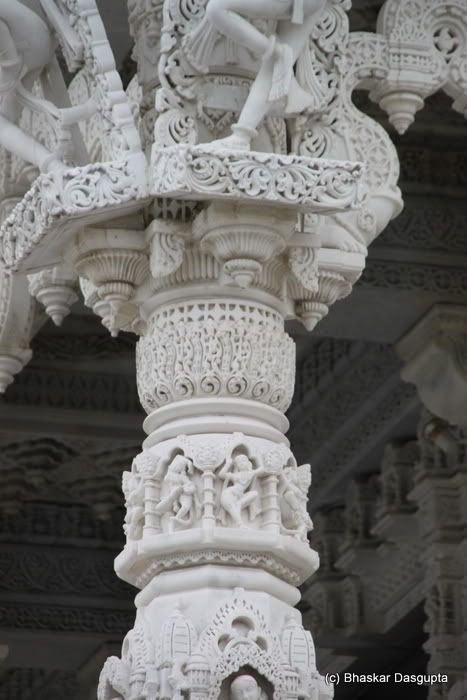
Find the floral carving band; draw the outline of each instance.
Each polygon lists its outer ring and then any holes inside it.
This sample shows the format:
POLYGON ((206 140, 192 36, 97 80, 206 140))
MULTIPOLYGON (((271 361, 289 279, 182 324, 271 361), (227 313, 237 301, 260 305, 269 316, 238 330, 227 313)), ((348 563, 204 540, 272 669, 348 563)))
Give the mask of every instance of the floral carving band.
POLYGON ((229 150, 221 150, 204 144, 199 146, 182 145, 153 150, 152 195, 159 197, 175 197, 196 200, 210 199, 237 200, 241 201, 252 200, 259 204, 288 206, 305 211, 333 212, 361 207, 365 195, 362 180, 364 165, 357 162, 328 160, 302 156, 229 150))
POLYGON ((92 164, 82 167, 69 168, 57 173, 43 174, 38 177, 29 190, 0 227, 0 260, 8 269, 15 270, 33 268, 35 264, 30 258, 39 250, 39 243, 49 242, 48 254, 53 252, 53 240, 62 233, 75 232, 87 219, 98 220, 100 213, 107 219, 113 211, 124 213, 128 207, 132 209, 139 207, 145 195, 144 181, 138 171, 140 163, 131 159, 127 160, 92 164))

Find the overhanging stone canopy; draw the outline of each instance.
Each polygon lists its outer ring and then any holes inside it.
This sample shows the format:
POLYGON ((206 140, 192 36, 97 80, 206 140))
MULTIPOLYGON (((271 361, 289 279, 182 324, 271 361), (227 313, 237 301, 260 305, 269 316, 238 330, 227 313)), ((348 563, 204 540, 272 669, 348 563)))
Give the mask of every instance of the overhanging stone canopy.
MULTIPOLYGON (((107 658, 99 681, 98 700, 240 697, 244 691, 259 697, 322 700, 332 696, 333 688, 317 670, 313 640, 295 606, 300 597, 296 588, 318 569, 319 559, 307 540, 313 525, 306 506, 311 466, 298 464, 285 435, 295 376, 295 347, 283 324, 294 319, 313 331, 336 301, 348 296, 364 271, 369 246, 402 210, 397 153, 385 129, 351 101, 354 90, 367 89, 401 134, 412 124, 425 99, 442 88, 461 114, 467 109, 465 74, 467 24, 462 2, 388 0, 380 12, 376 33, 349 31, 347 1, 257 2, 251 15, 232 1, 128 3, 138 71, 124 90, 95 0, 43 0, 29 9, 18 0, 0 6, 0 27, 8 58, 1 64, 0 107, 1 182, 0 381, 4 390, 31 357, 30 341, 44 320, 37 301, 57 324, 66 316, 79 288, 85 301, 114 337, 123 331, 137 335, 137 387, 146 418, 143 448, 123 475, 126 544, 114 563, 119 577, 138 587, 136 624, 124 639, 121 655, 107 658), (21 39, 26 29, 35 38, 27 52, 21 39), (56 44, 72 80, 65 75, 53 50, 56 44)), ((365 525, 372 486, 354 489, 355 512, 361 516, 358 547, 370 550, 378 543, 365 525)), ((108 511, 82 479, 73 486, 105 518, 108 511)), ((339 560, 352 572, 370 560, 352 547, 339 560)), ((105 459, 97 477, 111 491, 105 459)), ((422 486, 413 488, 416 500, 426 500, 422 486)), ((438 581, 432 597, 443 595, 438 581)), ((345 595, 359 597, 350 585, 345 595)))

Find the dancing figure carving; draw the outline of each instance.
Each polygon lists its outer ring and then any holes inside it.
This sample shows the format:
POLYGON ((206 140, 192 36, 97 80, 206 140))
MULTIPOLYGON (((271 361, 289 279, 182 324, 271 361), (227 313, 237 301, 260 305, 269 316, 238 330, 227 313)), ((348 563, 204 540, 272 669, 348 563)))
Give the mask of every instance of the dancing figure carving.
POLYGON ((257 133, 256 129, 266 115, 272 113, 288 117, 296 116, 304 111, 317 109, 322 98, 321 90, 314 74, 312 65, 305 49, 312 30, 326 4, 326 0, 259 0, 255 3, 248 0, 208 0, 204 18, 192 32, 186 36, 183 45, 186 57, 199 72, 207 72, 211 55, 219 37, 245 48, 260 59, 260 68, 236 124, 232 126, 232 135, 215 142, 216 147, 248 150, 257 133), (255 20, 267 20, 276 22, 276 32, 269 37, 255 26, 255 20), (293 70, 297 62, 297 77, 293 70))
POLYGON ((168 467, 164 483, 168 493, 160 502, 154 511, 160 515, 172 512, 169 522, 169 531, 174 531, 176 523, 183 528, 189 527, 193 522, 195 506, 196 489, 190 477, 193 473, 193 464, 191 460, 181 455, 176 455, 168 467))
POLYGON ((258 504, 259 493, 253 489, 249 490, 252 483, 255 478, 265 475, 266 471, 262 468, 255 469, 250 459, 244 453, 233 456, 232 460, 228 460, 218 475, 224 482, 220 497, 221 513, 221 520, 225 521, 225 514, 229 515, 235 525, 240 527, 245 526, 241 515, 244 509, 249 508, 249 516, 251 521, 260 511, 260 507, 258 504), (233 465, 235 471, 229 471, 233 465))

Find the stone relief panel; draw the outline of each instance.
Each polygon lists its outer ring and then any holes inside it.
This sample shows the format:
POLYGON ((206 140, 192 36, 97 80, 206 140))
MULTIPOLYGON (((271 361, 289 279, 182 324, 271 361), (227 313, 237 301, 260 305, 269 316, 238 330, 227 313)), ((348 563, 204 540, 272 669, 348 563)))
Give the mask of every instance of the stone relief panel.
POLYGON ((305 543, 312 524, 307 511, 307 495, 311 480, 310 465, 297 466, 292 454, 284 444, 274 445, 268 441, 236 433, 232 435, 180 436, 141 453, 134 459, 131 472, 124 472, 123 481, 127 512, 125 523, 125 533, 129 541, 166 533, 171 534, 206 524, 231 528, 258 530, 289 535, 305 543))

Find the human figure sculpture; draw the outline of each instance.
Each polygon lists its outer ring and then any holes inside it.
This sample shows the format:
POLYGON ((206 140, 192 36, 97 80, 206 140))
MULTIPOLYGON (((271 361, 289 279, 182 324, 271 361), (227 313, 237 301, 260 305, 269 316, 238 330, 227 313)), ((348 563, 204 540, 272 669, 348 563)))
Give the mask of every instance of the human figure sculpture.
MULTIPOLYGON (((40 16, 17 0, 0 0, 0 146, 25 161, 34 165, 42 172, 61 170, 66 166, 57 156, 17 125, 22 109, 20 97, 42 109, 46 113, 65 124, 69 125, 89 116, 95 111, 95 104, 91 101, 82 106, 59 109, 47 100, 34 96, 30 91, 34 83, 53 58, 55 47, 51 32, 40 16)), ((63 19, 52 0, 47 0, 46 7, 51 13, 51 21, 66 34, 67 40, 74 39, 72 27, 65 27, 63 19)))
POLYGON ((131 472, 124 472, 123 477, 123 490, 125 494, 125 502, 126 510, 124 530, 128 539, 135 540, 140 539, 142 535, 144 516, 144 483, 141 477, 131 472))
POLYGON ((20 107, 17 90, 21 84, 31 85, 49 62, 53 54, 52 37, 46 25, 38 15, 17 0, 0 0, 0 145, 24 160, 37 166, 41 171, 59 168, 62 164, 42 145, 16 125, 20 115, 20 107))
POLYGON ((203 72, 207 72, 210 56, 220 34, 230 41, 248 49, 261 59, 261 66, 239 118, 237 124, 233 125, 231 136, 214 142, 218 148, 249 149, 259 123, 271 110, 287 116, 296 116, 305 110, 318 107, 321 91, 313 74, 311 61, 299 71, 302 75, 300 81, 295 77, 294 66, 304 51, 312 29, 328 0, 212 0, 208 0, 204 20, 184 39, 183 46, 187 58, 194 67, 203 72), (275 35, 267 36, 255 27, 251 20, 276 20, 277 28, 275 35), (300 82, 304 83, 307 89, 303 88, 300 82))
POLYGON ((310 517, 307 511, 307 495, 311 482, 311 473, 309 465, 302 465, 299 467, 288 467, 280 474, 279 481, 279 499, 281 510, 281 515, 284 533, 293 534, 301 539, 305 539, 308 531, 312 529, 313 525, 310 517))
POLYGON ((259 506, 254 507, 257 502, 259 494, 256 490, 248 490, 254 478, 265 475, 266 471, 262 468, 255 469, 249 458, 243 454, 238 454, 225 464, 218 475, 224 482, 220 498, 221 509, 231 517, 236 526, 243 527, 242 511, 249 506, 250 510, 250 520, 260 512, 259 506), (229 471, 233 465, 235 471, 229 471))
POLYGON ((236 677, 232 682, 230 686, 230 700, 261 700, 263 694, 261 689, 255 678, 251 675, 247 674, 243 674, 236 677))
POLYGON ((168 467, 166 476, 164 482, 168 487, 169 491, 166 497, 156 506, 155 513, 162 514, 170 512, 174 513, 170 520, 169 528, 172 530, 176 523, 184 527, 189 527, 192 523, 194 515, 195 495, 195 487, 191 480, 189 475, 193 474, 193 464, 191 460, 182 455, 176 455, 168 467))

